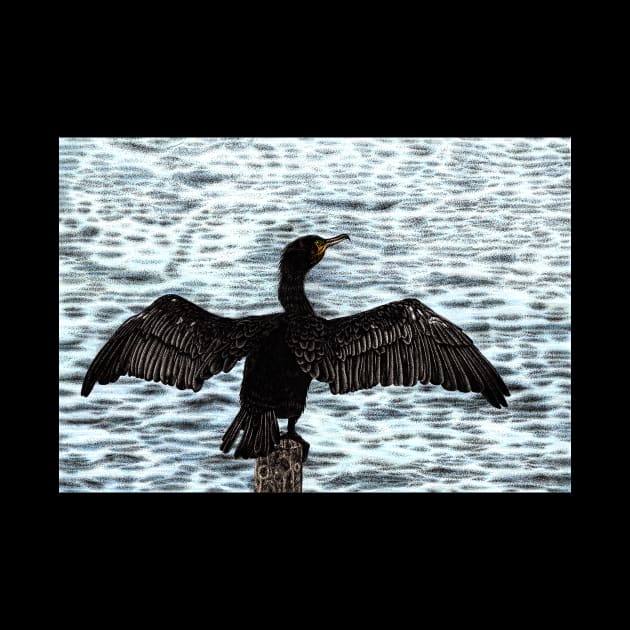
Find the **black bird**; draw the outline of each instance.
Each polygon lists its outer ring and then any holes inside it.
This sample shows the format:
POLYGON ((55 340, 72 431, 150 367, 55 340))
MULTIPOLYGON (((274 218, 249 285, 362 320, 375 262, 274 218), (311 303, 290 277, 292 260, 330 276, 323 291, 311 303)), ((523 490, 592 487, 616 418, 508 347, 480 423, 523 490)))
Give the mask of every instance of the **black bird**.
POLYGON ((350 237, 345 234, 328 239, 313 235, 298 238, 286 247, 281 257, 278 296, 285 312, 233 319, 215 315, 176 295, 163 295, 142 312, 125 321, 95 357, 84 379, 81 395, 88 396, 96 383, 107 384, 126 374, 198 392, 205 380, 221 372, 229 372, 239 360, 246 357, 238 414, 224 435, 220 450, 228 453, 242 430, 243 434, 235 451, 235 457, 251 458, 269 454, 280 441, 278 418, 288 418, 287 435, 301 442, 305 460, 310 446, 295 432, 295 426, 305 407, 308 389, 312 379, 328 383, 332 394, 341 394, 375 386, 428 384, 442 385, 445 389, 480 393, 496 408, 507 407, 509 392, 500 375, 461 329, 416 299, 396 301, 354 315, 327 320, 317 316, 304 291, 304 282, 308 271, 321 261, 327 249, 350 237))

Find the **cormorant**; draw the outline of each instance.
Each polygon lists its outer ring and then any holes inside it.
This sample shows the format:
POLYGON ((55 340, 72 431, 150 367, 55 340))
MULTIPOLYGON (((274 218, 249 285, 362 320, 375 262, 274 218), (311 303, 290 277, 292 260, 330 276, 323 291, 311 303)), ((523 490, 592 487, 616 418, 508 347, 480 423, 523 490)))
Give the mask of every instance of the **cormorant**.
POLYGON ((240 410, 224 435, 220 449, 228 453, 242 430, 243 434, 235 451, 235 457, 251 458, 269 454, 280 441, 278 418, 288 418, 287 436, 302 442, 305 460, 310 446, 296 433, 295 426, 305 407, 308 389, 312 379, 328 383, 332 394, 341 394, 375 386, 428 384, 442 385, 445 389, 480 393, 496 408, 507 407, 509 392, 500 375, 461 329, 416 299, 395 301, 354 315, 327 320, 317 316, 304 291, 305 274, 322 260, 327 249, 349 238, 345 233, 329 239, 314 235, 301 237, 287 245, 281 257, 278 297, 285 312, 232 319, 213 314, 177 295, 163 295, 144 310, 125 321, 99 352, 87 371, 80 394, 88 396, 96 383, 108 384, 125 374, 198 392, 205 380, 221 372, 229 372, 240 359, 246 358, 240 396, 240 410))

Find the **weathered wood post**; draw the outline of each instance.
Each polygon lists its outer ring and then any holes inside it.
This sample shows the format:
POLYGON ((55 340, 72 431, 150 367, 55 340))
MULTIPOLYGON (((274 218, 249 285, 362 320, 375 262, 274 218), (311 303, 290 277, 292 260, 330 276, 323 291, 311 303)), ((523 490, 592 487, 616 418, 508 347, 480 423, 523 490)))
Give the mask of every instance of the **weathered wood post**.
POLYGON ((255 469, 255 493, 302 493, 302 444, 286 437, 281 437, 279 447, 267 456, 257 458, 255 469))

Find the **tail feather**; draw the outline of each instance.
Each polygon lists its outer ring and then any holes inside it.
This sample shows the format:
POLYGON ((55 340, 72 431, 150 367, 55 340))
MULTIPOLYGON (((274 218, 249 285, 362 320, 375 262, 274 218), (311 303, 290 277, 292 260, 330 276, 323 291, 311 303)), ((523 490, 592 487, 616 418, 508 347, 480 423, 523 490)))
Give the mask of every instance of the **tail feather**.
POLYGON ((243 423, 245 419, 245 415, 243 413, 239 412, 234 420, 224 435, 220 449, 222 451, 227 453, 232 448, 233 444, 239 433, 241 429, 243 423))
POLYGON ((230 451, 241 431, 243 431, 242 437, 235 451, 234 458, 255 458, 268 455, 280 441, 280 433, 277 419, 274 411, 269 409, 261 409, 243 403, 239 412, 230 426, 224 434, 220 450, 225 453, 230 451))

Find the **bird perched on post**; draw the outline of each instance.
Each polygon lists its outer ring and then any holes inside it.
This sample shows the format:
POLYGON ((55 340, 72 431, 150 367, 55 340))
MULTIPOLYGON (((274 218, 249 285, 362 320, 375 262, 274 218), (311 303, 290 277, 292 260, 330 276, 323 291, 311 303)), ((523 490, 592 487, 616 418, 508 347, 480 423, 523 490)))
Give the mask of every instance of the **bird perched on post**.
POLYGON ((332 394, 342 394, 379 385, 413 386, 417 383, 442 385, 445 389, 480 393, 496 408, 507 407, 508 389, 496 370, 461 329, 416 299, 395 301, 354 315, 327 320, 317 316, 305 293, 304 284, 307 273, 322 260, 327 249, 349 238, 346 233, 329 239, 314 235, 301 237, 288 244, 281 257, 278 297, 285 312, 232 319, 215 315, 176 295, 163 295, 143 311, 124 322, 98 353, 86 374, 80 394, 88 396, 96 383, 113 383, 125 374, 198 392, 204 381, 221 372, 229 372, 239 360, 246 358, 240 396, 240 410, 222 438, 221 451, 228 453, 242 432, 234 457, 250 458, 268 455, 280 442, 279 418, 288 420, 286 436, 303 443, 303 459, 307 457, 309 445, 296 431, 295 425, 305 408, 308 388, 313 379, 328 383, 332 394))

